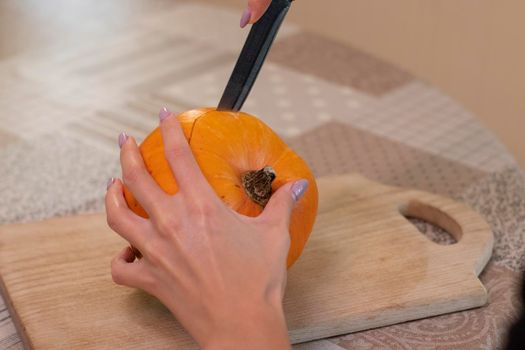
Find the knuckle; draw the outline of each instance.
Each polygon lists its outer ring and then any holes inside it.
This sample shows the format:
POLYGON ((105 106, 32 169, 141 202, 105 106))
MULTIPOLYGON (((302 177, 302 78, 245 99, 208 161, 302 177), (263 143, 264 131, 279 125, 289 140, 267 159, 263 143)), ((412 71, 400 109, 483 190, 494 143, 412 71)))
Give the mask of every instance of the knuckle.
POLYGON ((203 201, 198 205, 197 214, 205 218, 210 218, 217 214, 218 209, 214 202, 213 203, 209 201, 203 201))
POLYGON ((192 219, 192 225, 197 232, 206 232, 211 225, 210 219, 200 215, 194 215, 196 216, 192 216, 191 221, 192 219))
POLYGON ((173 161, 177 161, 184 160, 188 159, 191 155, 192 154, 188 146, 183 145, 179 145, 170 150, 168 150, 166 155, 166 159, 170 159, 173 161))
POLYGON ((179 228, 180 222, 172 215, 162 215, 155 220, 155 225, 157 229, 161 235, 169 235, 175 231, 179 228))
POLYGON ((117 219, 115 214, 113 213, 108 212, 106 217, 107 225, 114 231, 118 231, 120 228, 120 221, 117 219))
POLYGON ((174 141, 170 146, 165 148, 165 155, 167 159, 177 159, 184 158, 188 157, 190 152, 189 147, 188 145, 178 141, 174 141))
POLYGON ((140 166, 136 164, 129 164, 131 165, 127 166, 123 169, 123 177, 124 183, 135 183, 139 179, 141 174, 141 170, 142 170, 140 166))
POLYGON ((196 204, 189 210, 189 214, 188 216, 191 221, 192 225, 200 228, 201 229, 206 229, 213 226, 217 219, 218 208, 214 205, 209 203, 202 203, 200 204, 196 204))
POLYGON ((285 243, 290 242, 291 238, 290 237, 290 231, 288 223, 282 220, 278 220, 280 221, 266 222, 266 224, 268 228, 267 230, 272 233, 272 236, 277 238, 281 243, 285 243))

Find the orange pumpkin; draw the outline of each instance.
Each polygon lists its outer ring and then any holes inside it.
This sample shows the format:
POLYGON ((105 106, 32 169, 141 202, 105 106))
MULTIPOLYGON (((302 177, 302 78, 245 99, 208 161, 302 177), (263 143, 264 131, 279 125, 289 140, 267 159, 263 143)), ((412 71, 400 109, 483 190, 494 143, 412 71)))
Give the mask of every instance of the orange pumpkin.
MULTIPOLYGON (((273 192, 286 183, 300 179, 308 179, 309 186, 306 192, 296 205, 292 214, 290 227, 291 243, 286 266, 290 267, 300 255, 311 232, 316 216, 318 201, 318 195, 315 178, 305 162, 295 153, 266 125, 256 117, 240 112, 217 111, 213 109, 199 109, 182 113, 178 117, 193 153, 205 177, 216 193, 228 206, 241 214, 254 217, 259 215, 273 192), (253 183, 256 178, 267 185, 254 191, 253 183)), ((158 127, 140 144, 140 150, 147 169, 162 189, 169 194, 175 194, 178 189, 175 179, 165 158, 161 133, 158 127)), ((144 218, 147 214, 130 192, 125 188, 125 198, 132 211, 144 218)))

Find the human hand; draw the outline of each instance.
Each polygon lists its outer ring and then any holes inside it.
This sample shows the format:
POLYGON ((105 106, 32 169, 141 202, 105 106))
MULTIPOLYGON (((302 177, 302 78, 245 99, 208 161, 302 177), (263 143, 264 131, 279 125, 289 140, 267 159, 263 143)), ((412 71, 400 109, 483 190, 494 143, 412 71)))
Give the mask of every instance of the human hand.
POLYGON ((268 8, 272 0, 248 0, 248 6, 244 11, 241 17, 240 24, 241 28, 243 28, 249 23, 254 23, 258 21, 263 15, 268 8))
POLYGON ((123 196, 123 185, 120 180, 110 181, 106 198, 107 219, 110 227, 144 254, 142 259, 138 260, 130 247, 124 249, 112 262, 112 275, 115 283, 141 289, 158 298, 175 316, 203 349, 290 349, 282 307, 282 301, 286 280, 286 260, 290 243, 288 227, 291 213, 295 203, 303 195, 307 184, 304 180, 286 184, 273 194, 264 211, 259 217, 253 218, 240 215, 225 205, 216 195, 201 172, 175 116, 164 110, 161 114, 161 129, 165 147, 165 154, 180 189, 174 197, 163 192, 146 170, 135 140, 122 134, 119 138, 121 149, 121 162, 124 182, 148 213, 150 220, 135 215, 128 207, 123 196))

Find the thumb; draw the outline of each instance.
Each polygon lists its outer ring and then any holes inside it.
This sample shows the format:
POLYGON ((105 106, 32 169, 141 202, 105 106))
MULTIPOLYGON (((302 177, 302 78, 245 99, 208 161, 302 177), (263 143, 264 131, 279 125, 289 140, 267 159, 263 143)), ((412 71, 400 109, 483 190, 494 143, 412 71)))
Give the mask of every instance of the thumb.
POLYGON ((248 5, 242 15, 240 23, 241 28, 243 28, 249 23, 253 23, 257 22, 261 18, 268 8, 272 0, 248 0, 248 5))
POLYGON ((271 0, 248 0, 248 8, 252 10, 252 17, 250 23, 254 23, 258 21, 261 18, 268 8, 271 2, 271 0))
POLYGON ((272 195, 263 212, 263 219, 274 222, 285 223, 288 228, 292 211, 295 205, 305 193, 308 187, 308 181, 303 179, 288 183, 282 186, 272 195))

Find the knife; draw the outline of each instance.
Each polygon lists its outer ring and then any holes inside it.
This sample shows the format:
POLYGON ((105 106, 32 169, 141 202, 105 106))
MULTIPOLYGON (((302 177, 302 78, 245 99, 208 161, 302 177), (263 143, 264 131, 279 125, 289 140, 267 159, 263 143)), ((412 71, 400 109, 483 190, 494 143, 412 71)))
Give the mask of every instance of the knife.
POLYGON ((231 75, 218 106, 217 110, 224 110, 239 111, 248 96, 272 44, 293 0, 273 0, 264 15, 252 27, 231 75))

